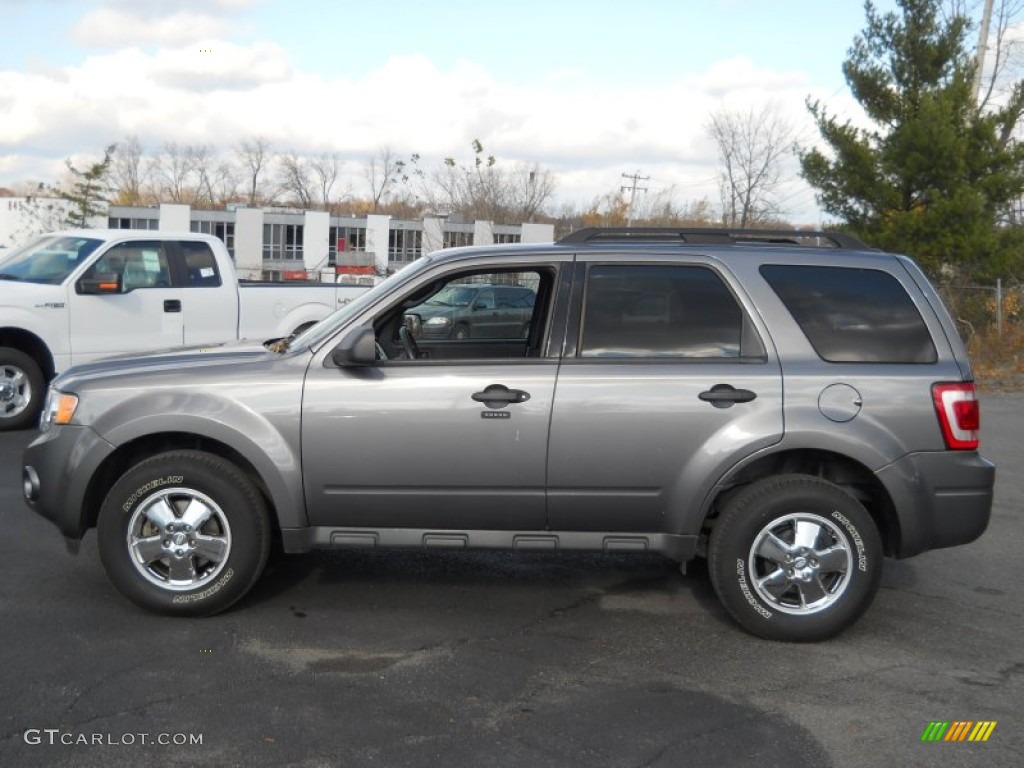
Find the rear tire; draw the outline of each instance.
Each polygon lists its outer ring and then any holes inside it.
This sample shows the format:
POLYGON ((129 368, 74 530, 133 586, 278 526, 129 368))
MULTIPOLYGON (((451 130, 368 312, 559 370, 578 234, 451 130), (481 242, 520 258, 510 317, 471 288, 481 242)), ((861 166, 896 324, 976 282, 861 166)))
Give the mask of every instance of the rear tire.
POLYGON ((37 422, 45 394, 45 379, 39 365, 32 357, 18 349, 7 347, 0 347, 0 431, 27 429, 37 422))
POLYGON ((712 584, 724 606, 739 624, 753 634, 770 640, 806 642, 832 638, 854 623, 870 605, 878 589, 882 567, 882 541, 871 516, 857 500, 836 485, 814 477, 791 474, 758 481, 741 490, 727 502, 711 534, 708 556, 712 584))
POLYGON ((198 451, 181 450, 153 456, 130 469, 112 487, 102 505, 97 528, 100 557, 111 582, 125 597, 142 607, 162 614, 197 616, 215 614, 229 607, 249 591, 265 567, 271 541, 269 517, 265 501, 249 479, 233 464, 218 456, 198 451))

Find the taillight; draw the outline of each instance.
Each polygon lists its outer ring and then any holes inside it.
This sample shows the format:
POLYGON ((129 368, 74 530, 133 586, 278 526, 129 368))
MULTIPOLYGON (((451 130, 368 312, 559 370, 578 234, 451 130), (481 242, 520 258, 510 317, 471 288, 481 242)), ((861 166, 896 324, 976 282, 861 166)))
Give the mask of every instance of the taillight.
POLYGON ((937 383, 932 385, 933 400, 946 445, 950 450, 977 450, 979 443, 980 415, 980 407, 974 383, 937 383))

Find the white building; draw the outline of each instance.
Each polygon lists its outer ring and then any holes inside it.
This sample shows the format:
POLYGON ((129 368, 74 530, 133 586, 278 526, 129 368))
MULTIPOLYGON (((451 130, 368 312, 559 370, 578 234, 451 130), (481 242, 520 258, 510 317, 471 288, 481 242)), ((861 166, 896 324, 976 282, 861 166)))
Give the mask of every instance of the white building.
MULTIPOLYGON (((429 252, 447 247, 522 242, 551 242, 555 236, 553 224, 499 225, 484 221, 458 223, 439 216, 416 221, 395 219, 386 215, 334 216, 322 211, 238 207, 228 210, 194 210, 188 205, 166 204, 150 207, 109 206, 106 218, 93 222, 92 226, 126 229, 202 232, 220 237, 233 257, 240 276, 247 279, 335 279, 336 275, 381 275, 395 270, 429 252)), ((0 198, 0 245, 16 246, 42 232, 60 229, 66 212, 67 201, 41 198, 0 198)))

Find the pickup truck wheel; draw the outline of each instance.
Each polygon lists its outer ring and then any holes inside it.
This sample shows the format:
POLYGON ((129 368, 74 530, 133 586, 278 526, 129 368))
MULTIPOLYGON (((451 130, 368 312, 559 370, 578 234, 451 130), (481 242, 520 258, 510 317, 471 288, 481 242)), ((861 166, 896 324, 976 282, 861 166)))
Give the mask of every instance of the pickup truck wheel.
POLYGON ((836 485, 814 477, 791 475, 770 478, 752 483, 729 500, 712 530, 708 554, 711 583, 728 612, 748 631, 763 638, 784 641, 816 641, 833 637, 852 624, 868 608, 878 589, 882 565, 882 540, 870 515, 858 501, 836 485))
POLYGON ((161 454, 140 462, 118 480, 105 497, 97 524, 100 556, 109 579, 122 594, 143 608, 170 615, 211 615, 227 608, 249 591, 265 567, 271 541, 268 510, 261 494, 234 464, 210 453, 184 450, 161 454))
POLYGON ((32 426, 38 416, 43 401, 45 382, 41 369, 32 357, 17 349, 6 347, 0 347, 0 431, 24 429, 32 426))

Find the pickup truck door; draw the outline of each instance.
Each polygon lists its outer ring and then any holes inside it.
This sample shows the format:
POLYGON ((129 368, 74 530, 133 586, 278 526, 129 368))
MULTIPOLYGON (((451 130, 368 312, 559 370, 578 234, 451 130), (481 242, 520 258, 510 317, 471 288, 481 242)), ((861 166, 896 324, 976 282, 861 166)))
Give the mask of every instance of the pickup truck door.
POLYGON ((169 244, 177 294, 180 299, 183 322, 183 343, 187 345, 208 344, 234 340, 238 338, 239 303, 237 282, 232 271, 227 273, 220 268, 216 256, 208 244, 200 240, 180 240, 169 244))
POLYGON ((71 364, 83 363, 98 357, 181 346, 183 342, 183 321, 179 291, 171 287, 169 260, 165 243, 157 240, 138 240, 115 244, 100 255, 78 280, 68 286, 68 304, 70 312, 70 342, 71 364), (122 293, 82 294, 77 290, 81 280, 100 274, 121 274, 122 293))
POLYGON ((660 261, 615 263, 595 254, 580 255, 565 357, 561 365, 552 415, 548 473, 549 526, 554 530, 594 530, 694 534, 703 497, 727 468, 756 450, 780 441, 783 433, 782 380, 780 367, 765 330, 758 327, 737 286, 714 260, 693 256, 682 264, 678 255, 660 261))

